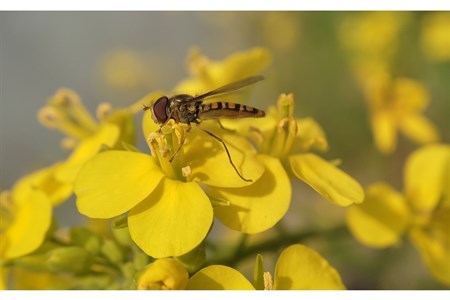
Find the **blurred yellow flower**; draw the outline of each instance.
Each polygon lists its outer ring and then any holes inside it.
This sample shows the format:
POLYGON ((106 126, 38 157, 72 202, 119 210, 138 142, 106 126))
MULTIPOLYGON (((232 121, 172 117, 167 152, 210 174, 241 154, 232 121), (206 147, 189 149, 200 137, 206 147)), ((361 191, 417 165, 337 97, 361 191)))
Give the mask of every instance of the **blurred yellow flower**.
POLYGON ((418 250, 430 271, 437 280, 450 286, 450 233, 449 229, 450 207, 445 200, 449 189, 450 155, 450 146, 442 144, 433 144, 424 146, 410 155, 405 165, 404 178, 404 192, 400 193, 385 183, 375 183, 368 187, 366 193, 366 198, 363 204, 350 207, 347 212, 347 223, 354 236, 362 243, 370 247, 382 248, 391 246, 399 243, 402 237, 407 234, 418 250))
MULTIPOLYGON (((257 75, 271 63, 271 53, 265 48, 257 47, 249 50, 235 53, 229 56, 222 61, 212 61, 204 55, 197 49, 192 49, 188 59, 188 66, 191 77, 180 82, 174 90, 180 92, 188 94, 201 94, 230 83, 250 76, 257 75)), ((237 95, 233 97, 233 102, 241 102, 243 98, 237 95)))
POLYGON ((349 55, 350 60, 358 79, 364 82, 375 74, 380 74, 386 72, 390 72, 390 67, 393 56, 396 52, 399 35, 409 19, 409 14, 406 12, 391 12, 381 11, 379 12, 366 12, 349 14, 343 21, 339 29, 339 38, 341 43, 349 55))
POLYGON ((47 105, 40 110, 38 114, 38 118, 43 125, 47 127, 56 129, 68 136, 63 141, 62 145, 66 148, 73 149, 71 155, 54 170, 53 176, 61 182, 72 184, 76 175, 83 164, 91 157, 103 149, 103 150, 112 148, 123 149, 124 144, 134 144, 135 139, 133 115, 142 108, 141 104, 137 103, 121 109, 113 109, 109 103, 101 103, 97 109, 97 115, 98 123, 94 118, 85 108, 80 98, 74 91, 67 89, 60 89, 48 100, 47 105))
POLYGON ((421 40, 423 49, 426 55, 432 59, 438 61, 446 61, 450 60, 450 12, 446 11, 441 12, 433 12, 426 15, 423 20, 423 25, 421 35, 421 40))
POLYGON ((100 69, 103 78, 106 84, 113 87, 124 89, 132 89, 144 84, 149 80, 142 64, 143 61, 139 54, 129 49, 118 49, 109 51, 103 58, 100 69))
POLYGON ((137 288, 140 290, 184 290, 187 285, 189 276, 188 273, 178 261, 172 258, 160 258, 146 267, 139 276, 137 280, 137 288))
POLYGON ((263 285, 256 282, 252 284, 238 271, 229 267, 221 265, 211 265, 199 271, 189 279, 187 289, 192 290, 254 290, 255 287, 267 289, 282 290, 341 290, 345 288, 338 273, 325 259, 312 249, 300 244, 295 244, 285 249, 280 255, 276 264, 273 282, 270 273, 263 270, 258 270, 258 273, 262 275, 258 280, 263 281, 263 285))
POLYGON ((397 139, 397 132, 401 132, 416 143, 423 144, 435 142, 439 140, 439 134, 434 124, 423 115, 423 112, 427 107, 429 103, 429 98, 426 88, 419 82, 411 79, 405 78, 392 79, 385 75, 374 78, 366 84, 365 96, 369 110, 371 126, 377 148, 384 154, 390 154, 396 149, 397 139))
MULTIPOLYGON (((324 133, 320 126, 311 118, 297 119, 293 117, 294 107, 294 98, 292 94, 282 94, 278 100, 277 107, 270 107, 265 118, 260 119, 224 120, 223 124, 228 128, 233 129, 252 138, 259 147, 259 152, 271 157, 281 165, 288 166, 297 177, 309 185, 329 201, 340 206, 346 206, 363 201, 364 193, 362 188, 357 181, 331 163, 310 152, 314 148, 321 151, 328 150, 328 144, 324 133)), ((279 168, 276 176, 288 176, 283 168, 279 168)))
POLYGON ((51 224, 52 210, 51 202, 48 196, 42 191, 33 187, 27 180, 20 180, 13 188, 11 192, 4 191, 0 195, 0 261, 12 259, 25 255, 34 251, 43 243, 46 234, 51 224))
POLYGON ((102 103, 98 106, 96 114, 98 123, 94 118, 85 108, 79 96, 73 91, 69 89, 60 89, 47 101, 47 105, 40 109, 38 113, 38 120, 45 126, 49 128, 58 130, 67 136, 62 142, 62 146, 69 149, 73 149, 82 141, 93 136, 102 130, 106 123, 110 128, 114 126, 119 127, 114 130, 108 129, 111 131, 117 131, 114 139, 110 143, 105 142, 109 147, 113 147, 120 140, 130 144, 134 143, 134 131, 133 114, 137 112, 142 107, 136 107, 136 105, 120 109, 113 109, 109 103, 102 103))

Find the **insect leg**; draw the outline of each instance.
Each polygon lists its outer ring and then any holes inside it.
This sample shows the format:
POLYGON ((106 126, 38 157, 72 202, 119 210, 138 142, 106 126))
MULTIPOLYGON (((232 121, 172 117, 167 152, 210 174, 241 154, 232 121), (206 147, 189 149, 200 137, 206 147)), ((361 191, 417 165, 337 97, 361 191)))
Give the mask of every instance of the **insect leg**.
POLYGON ((227 147, 225 143, 222 139, 211 132, 198 126, 200 129, 220 142, 221 142, 225 149, 230 163, 233 167, 236 172, 241 179, 248 182, 252 182, 252 180, 250 179, 245 179, 239 172, 233 162, 231 158, 231 156, 227 147))
POLYGON ((188 124, 188 127, 184 135, 182 135, 182 136, 179 147, 178 148, 172 156, 170 157, 169 162, 172 162, 176 155, 178 154, 182 147, 185 141, 187 135, 190 131, 192 127, 190 126, 192 125, 188 124))

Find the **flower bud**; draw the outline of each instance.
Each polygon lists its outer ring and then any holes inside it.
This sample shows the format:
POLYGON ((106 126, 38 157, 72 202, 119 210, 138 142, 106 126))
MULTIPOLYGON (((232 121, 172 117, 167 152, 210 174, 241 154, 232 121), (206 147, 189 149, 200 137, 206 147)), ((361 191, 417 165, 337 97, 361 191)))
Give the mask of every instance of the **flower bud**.
POLYGON ((145 289, 150 290, 181 290, 186 288, 188 280, 188 273, 179 262, 174 259, 170 258, 162 258, 157 260, 153 263, 148 266, 140 275, 137 281, 138 289, 143 290, 145 289))
POLYGON ((116 243, 111 240, 105 240, 101 248, 101 253, 106 257, 113 263, 118 264, 123 261, 124 258, 120 248, 119 247, 116 243))
POLYGON ((91 263, 90 257, 88 252, 84 249, 80 247, 74 246, 69 247, 65 247, 57 248, 52 250, 47 253, 47 264, 49 268, 53 271, 62 272, 69 272, 79 274, 87 271, 91 263))

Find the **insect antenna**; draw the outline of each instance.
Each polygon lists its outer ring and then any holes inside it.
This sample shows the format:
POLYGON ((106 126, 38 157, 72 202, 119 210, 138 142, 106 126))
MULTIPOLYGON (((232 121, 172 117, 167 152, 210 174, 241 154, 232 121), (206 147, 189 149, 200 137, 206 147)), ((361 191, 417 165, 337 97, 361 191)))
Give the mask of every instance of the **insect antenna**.
POLYGON ((230 163, 233 167, 235 171, 241 179, 247 182, 252 182, 252 180, 250 179, 246 179, 240 174, 232 160, 231 156, 227 147, 225 143, 222 139, 211 132, 198 126, 198 128, 199 128, 206 133, 220 142, 221 142, 225 149, 230 163))

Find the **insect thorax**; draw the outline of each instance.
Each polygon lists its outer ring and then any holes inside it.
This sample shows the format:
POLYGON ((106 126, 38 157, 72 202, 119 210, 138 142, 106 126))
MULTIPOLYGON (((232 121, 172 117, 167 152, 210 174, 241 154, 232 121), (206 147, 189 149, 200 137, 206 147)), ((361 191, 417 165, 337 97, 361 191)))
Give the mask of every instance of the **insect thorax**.
POLYGON ((170 107, 173 112, 175 118, 178 122, 185 123, 197 123, 199 109, 200 107, 201 101, 191 101, 193 97, 189 95, 181 94, 175 96, 171 99, 171 103, 170 107))

